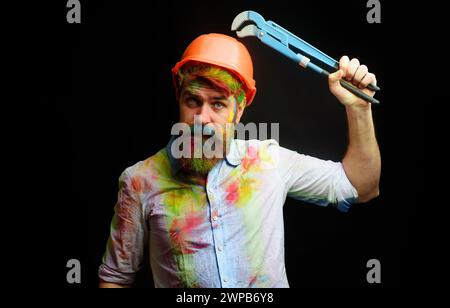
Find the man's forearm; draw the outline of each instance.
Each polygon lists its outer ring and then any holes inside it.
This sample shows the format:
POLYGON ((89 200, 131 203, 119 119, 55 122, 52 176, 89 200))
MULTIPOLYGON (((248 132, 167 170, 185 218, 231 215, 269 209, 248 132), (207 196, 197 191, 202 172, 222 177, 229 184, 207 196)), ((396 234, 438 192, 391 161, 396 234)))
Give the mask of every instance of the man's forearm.
POLYGON ((347 176, 352 184, 358 192, 359 199, 362 203, 376 197, 379 193, 379 182, 381 170, 381 162, 380 153, 376 139, 374 126, 372 116, 371 107, 369 104, 367 108, 355 107, 346 107, 349 133, 349 143, 347 151, 343 160, 343 165, 347 176))
POLYGON ((131 286, 129 285, 119 284, 107 282, 100 280, 99 284, 99 288, 128 288, 131 286))

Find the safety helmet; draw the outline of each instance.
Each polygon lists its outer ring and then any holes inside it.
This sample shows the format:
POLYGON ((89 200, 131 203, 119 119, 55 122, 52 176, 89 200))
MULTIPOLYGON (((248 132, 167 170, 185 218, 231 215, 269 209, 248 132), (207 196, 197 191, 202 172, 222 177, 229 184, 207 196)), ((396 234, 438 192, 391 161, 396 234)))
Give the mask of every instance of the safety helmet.
POLYGON ((232 37, 224 34, 211 33, 202 35, 193 40, 184 52, 181 59, 172 69, 172 74, 175 87, 177 89, 177 74, 180 68, 189 61, 194 61, 206 63, 221 67, 231 72, 238 77, 243 84, 246 95, 247 106, 250 105, 256 93, 255 81, 253 78, 253 66, 251 57, 247 49, 243 44, 232 37))

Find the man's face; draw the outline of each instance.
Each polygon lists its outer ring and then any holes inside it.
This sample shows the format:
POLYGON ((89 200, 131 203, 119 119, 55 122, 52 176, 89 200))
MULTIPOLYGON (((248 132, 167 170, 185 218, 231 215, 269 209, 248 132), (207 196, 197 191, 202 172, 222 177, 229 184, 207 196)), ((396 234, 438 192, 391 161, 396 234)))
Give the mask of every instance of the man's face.
MULTIPOLYGON (((184 170, 190 173, 202 175, 206 175, 216 162, 226 156, 227 146, 233 136, 234 131, 230 131, 226 124, 238 123, 244 110, 238 104, 234 95, 228 95, 223 91, 218 90, 206 84, 196 80, 192 80, 184 84, 179 97, 180 117, 180 122, 190 125, 194 125, 194 116, 201 116, 201 124, 205 125, 207 124, 215 130, 215 137, 221 145, 221 157, 206 158, 203 154, 202 158, 189 158, 181 159, 181 164, 184 170)), ((211 136, 203 136, 202 144, 211 136)), ((195 143, 193 137, 190 144, 195 143)))
POLYGON ((216 90, 205 84, 194 80, 185 84, 182 89, 179 101, 180 107, 180 121, 189 125, 194 124, 194 116, 201 116, 202 124, 207 124, 211 123, 220 126, 227 123, 239 122, 243 110, 237 104, 236 98, 232 95, 227 96, 224 92, 216 90))

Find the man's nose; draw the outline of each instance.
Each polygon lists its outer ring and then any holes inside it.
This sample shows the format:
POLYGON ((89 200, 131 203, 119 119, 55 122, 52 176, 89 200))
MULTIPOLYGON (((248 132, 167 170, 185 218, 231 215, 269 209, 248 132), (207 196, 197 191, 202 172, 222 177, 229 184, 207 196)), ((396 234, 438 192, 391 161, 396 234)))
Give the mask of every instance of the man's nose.
POLYGON ((202 124, 207 124, 211 122, 211 111, 208 105, 207 104, 203 104, 200 111, 199 115, 201 116, 201 120, 202 124))

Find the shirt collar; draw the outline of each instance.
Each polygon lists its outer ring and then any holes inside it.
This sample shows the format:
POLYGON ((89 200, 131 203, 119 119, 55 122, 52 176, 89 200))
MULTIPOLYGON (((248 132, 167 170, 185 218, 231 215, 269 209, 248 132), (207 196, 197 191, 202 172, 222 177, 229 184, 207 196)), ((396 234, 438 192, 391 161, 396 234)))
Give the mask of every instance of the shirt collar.
POLYGON ((243 156, 243 155, 240 150, 239 144, 241 140, 233 139, 232 140, 230 145, 230 149, 228 153, 225 158, 226 163, 232 167, 236 167, 241 164, 243 156))
POLYGON ((177 174, 181 167, 181 165, 177 159, 173 157, 171 150, 172 143, 173 143, 177 136, 172 136, 169 141, 166 147, 166 151, 168 156, 171 167, 171 168, 173 175, 177 174))

